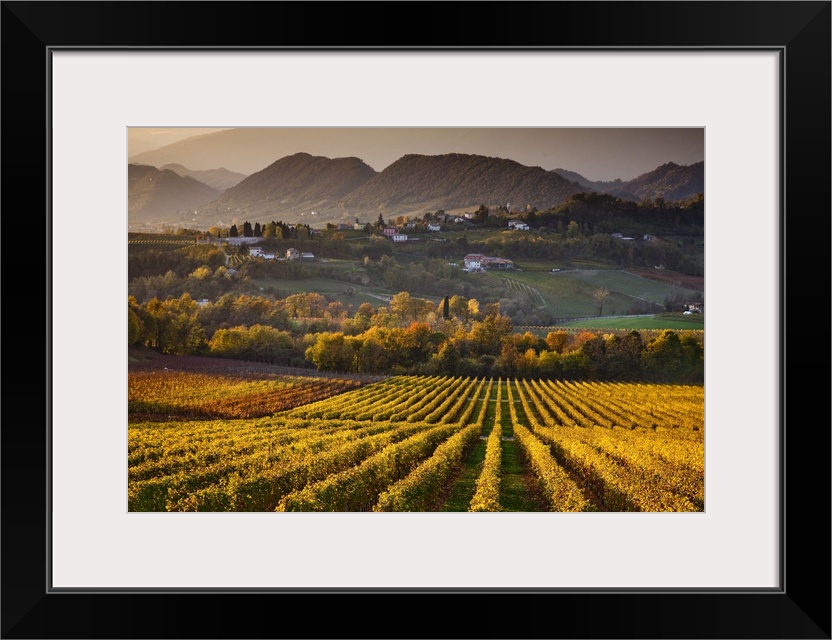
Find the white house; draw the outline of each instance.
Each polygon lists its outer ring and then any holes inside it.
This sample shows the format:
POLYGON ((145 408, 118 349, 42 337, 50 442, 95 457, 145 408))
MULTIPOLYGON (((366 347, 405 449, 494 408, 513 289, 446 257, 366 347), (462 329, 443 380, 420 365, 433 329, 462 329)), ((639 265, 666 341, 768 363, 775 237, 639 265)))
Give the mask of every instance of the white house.
POLYGON ((253 257, 258 257, 263 256, 263 252, 261 248, 257 247, 253 247, 249 249, 249 255, 253 257))
POLYGON ((428 231, 436 232, 441 231, 441 226, 437 224, 430 224, 430 222, 427 226, 428 231))
POLYGON ((478 269, 482 268, 482 261, 487 257, 482 254, 469 254, 464 257, 464 265, 465 269, 478 269))
POLYGON ((519 220, 510 220, 508 223, 508 227, 515 230, 529 230, 529 225, 519 220))
POLYGON ((474 269, 486 269, 493 268, 502 269, 513 268, 513 261, 497 257, 490 256, 486 256, 482 254, 467 254, 464 259, 464 267, 469 270, 474 269))
POLYGON ((394 234, 392 237, 393 242, 405 242, 408 240, 408 236, 405 234, 394 234))
POLYGON ((291 260, 297 260, 301 258, 301 252, 294 248, 291 248, 286 251, 286 259, 291 260))

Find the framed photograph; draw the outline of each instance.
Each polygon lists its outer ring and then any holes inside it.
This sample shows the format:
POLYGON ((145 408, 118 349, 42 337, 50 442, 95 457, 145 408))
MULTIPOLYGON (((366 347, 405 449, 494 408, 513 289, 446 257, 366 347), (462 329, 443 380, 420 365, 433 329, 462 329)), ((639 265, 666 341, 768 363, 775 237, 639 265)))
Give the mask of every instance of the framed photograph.
MULTIPOLYGON (((830 2, 659 3, 401 3, 408 16, 394 37, 372 28, 382 6, 368 3, 2 3, 6 232, 14 211, 44 213, 45 241, 45 313, 28 313, 24 331, 34 323, 44 335, 45 394, 14 350, 7 358, 7 399, 25 398, 38 417, 11 415, 18 402, 8 402, 3 441, 3 638, 125 637, 387 637, 830 638, 828 385, 820 388, 812 359, 820 332, 797 328, 816 316, 793 317, 804 284, 828 278, 830 189, 830 2), (153 507, 155 493, 146 488, 139 510, 128 506, 128 354, 124 349, 129 235, 128 157, 140 157, 130 132, 160 135, 195 129, 356 131, 428 130, 697 131, 703 140, 705 282, 708 298, 704 356, 704 463, 702 509, 604 509, 605 513, 424 513, 364 513, 336 507, 291 514, 246 510, 179 513, 210 497, 164 492, 164 500, 182 500, 171 512, 153 507), (791 294, 792 324, 786 325, 787 292, 791 294)), ((8 301, 32 301, 31 281, 27 234, 6 233, 8 301)), ((527 414, 543 415, 545 399, 527 386, 496 387, 542 407, 527 414)), ((288 268, 306 256, 280 245, 288 268)), ((506 205, 506 218, 516 226, 528 218, 506 205)), ((217 219, 215 241, 229 243, 217 219)), ((244 209, 230 224, 249 222, 244 209)))

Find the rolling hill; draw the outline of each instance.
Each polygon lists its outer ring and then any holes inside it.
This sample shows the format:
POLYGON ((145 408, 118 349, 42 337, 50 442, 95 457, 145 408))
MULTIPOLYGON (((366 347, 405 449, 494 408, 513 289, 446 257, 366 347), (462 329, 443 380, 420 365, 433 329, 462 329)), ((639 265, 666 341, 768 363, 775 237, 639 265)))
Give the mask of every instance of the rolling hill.
POLYGON ((300 152, 282 158, 223 190, 214 187, 231 182, 241 175, 221 169, 210 171, 190 170, 181 165, 165 165, 162 171, 146 165, 130 164, 130 225, 156 223, 170 224, 184 210, 202 207, 200 214, 186 219, 190 226, 207 229, 210 225, 240 223, 244 220, 279 220, 290 224, 302 222, 319 227, 329 222, 371 221, 380 214, 387 218, 439 210, 475 209, 481 204, 491 207, 503 205, 516 209, 528 206, 543 210, 559 205, 575 194, 591 192, 608 194, 626 200, 639 201, 661 197, 667 200, 682 200, 704 192, 704 162, 685 166, 667 163, 630 181, 594 182, 574 172, 563 169, 548 171, 503 158, 457 153, 437 155, 406 154, 379 173, 358 157, 331 158, 300 152), (211 177, 213 187, 196 180, 194 176, 211 177))
POLYGON ((409 154, 395 162, 343 199, 343 206, 350 209, 378 210, 388 215, 420 209, 455 209, 465 207, 476 207, 481 203, 491 206, 500 204, 527 205, 545 208, 559 203, 572 194, 583 191, 583 187, 539 167, 528 167, 511 160, 468 154, 448 154, 433 156, 409 154))
POLYGON ((666 200, 683 200, 704 193, 704 162, 699 162, 689 165, 680 165, 670 162, 660 166, 629 181, 592 181, 577 173, 564 169, 556 168, 553 172, 569 180, 574 181, 595 192, 606 193, 620 198, 638 202, 649 199, 662 198, 666 200))
POLYGON ((331 159, 306 153, 298 153, 280 159, 262 170, 253 174, 235 186, 225 191, 212 205, 223 211, 246 210, 256 216, 282 219, 287 222, 300 222, 300 214, 315 208, 330 212, 337 208, 340 200, 376 175, 375 171, 361 160, 353 157, 331 159))
POLYGON ((233 172, 223 168, 207 170, 192 170, 180 164, 172 163, 159 167, 160 170, 171 170, 183 177, 191 177, 215 189, 224 190, 234 186, 247 177, 245 174, 233 172))
POLYGON ((183 177, 170 170, 161 171, 154 167, 145 165, 129 164, 128 169, 128 217, 131 224, 170 222, 188 219, 183 217, 190 210, 203 205, 217 198, 221 191, 190 177, 183 177))

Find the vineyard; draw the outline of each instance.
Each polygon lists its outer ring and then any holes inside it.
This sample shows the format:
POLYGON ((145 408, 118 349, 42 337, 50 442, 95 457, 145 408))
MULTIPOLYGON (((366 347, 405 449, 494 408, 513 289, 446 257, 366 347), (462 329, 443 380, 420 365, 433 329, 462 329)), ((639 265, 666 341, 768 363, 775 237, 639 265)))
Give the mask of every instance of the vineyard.
POLYGON ((358 387, 362 383, 349 379, 336 379, 322 380, 318 378, 281 376, 257 380, 249 376, 166 370, 161 373, 153 371, 135 371, 130 373, 128 385, 128 417, 130 422, 158 420, 224 418, 229 419, 253 418, 266 416, 358 387))
POLYGON ((166 377, 157 373, 154 378, 131 374, 128 450, 128 510, 133 511, 414 511, 651 511, 693 512, 704 510, 704 398, 702 386, 418 376, 399 376, 363 386, 344 380, 211 380, 196 372, 166 377))

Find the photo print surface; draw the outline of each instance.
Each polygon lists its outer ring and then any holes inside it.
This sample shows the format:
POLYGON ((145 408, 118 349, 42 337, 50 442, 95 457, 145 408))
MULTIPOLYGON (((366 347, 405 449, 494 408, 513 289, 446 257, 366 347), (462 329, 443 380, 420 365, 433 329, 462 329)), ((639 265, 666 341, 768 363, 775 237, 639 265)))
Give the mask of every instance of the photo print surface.
POLYGON ((128 128, 128 511, 138 512, 703 512, 705 508, 704 302, 705 252, 704 128, 283 128, 279 127, 155 128, 128 128))

